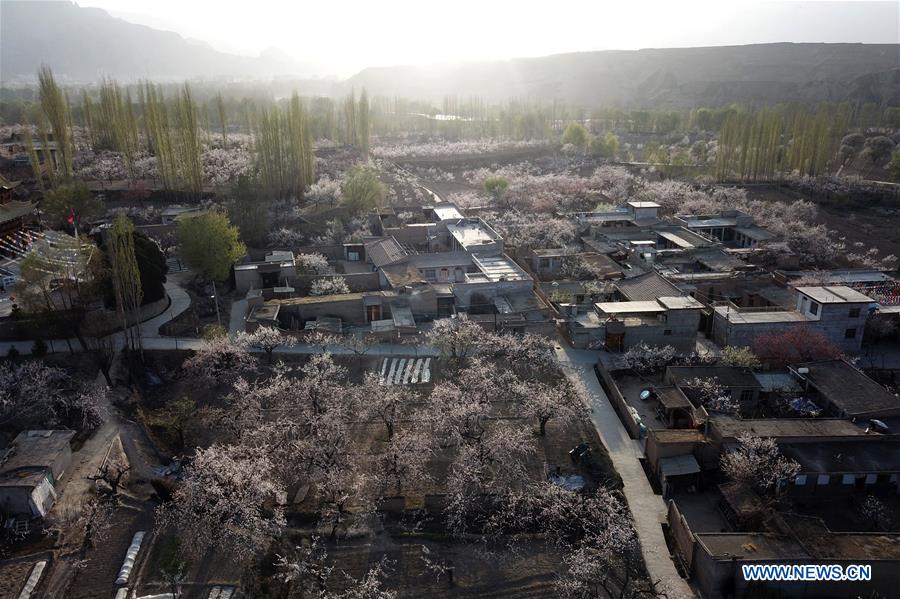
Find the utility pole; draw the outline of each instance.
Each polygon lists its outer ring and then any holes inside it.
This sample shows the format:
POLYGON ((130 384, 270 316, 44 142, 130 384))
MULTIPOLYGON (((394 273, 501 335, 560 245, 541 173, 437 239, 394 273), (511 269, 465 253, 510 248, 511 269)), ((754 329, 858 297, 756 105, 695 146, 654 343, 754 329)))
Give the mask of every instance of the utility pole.
POLYGON ((213 292, 212 299, 214 299, 215 309, 216 310, 217 322, 220 327, 222 326, 220 314, 216 289, 216 283, 214 279, 212 282, 213 288, 213 292))

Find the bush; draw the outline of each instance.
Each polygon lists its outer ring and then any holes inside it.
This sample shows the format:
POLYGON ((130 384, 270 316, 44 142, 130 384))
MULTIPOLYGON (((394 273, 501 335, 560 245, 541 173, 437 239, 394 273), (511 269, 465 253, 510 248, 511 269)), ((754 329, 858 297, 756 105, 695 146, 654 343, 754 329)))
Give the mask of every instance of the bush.
POLYGON ((210 324, 203 327, 201 338, 206 341, 213 340, 222 337, 227 336, 228 332, 226 328, 222 325, 216 324, 210 324))
POLYGON ((8 351, 6 358, 12 360, 16 359, 21 356, 19 351, 15 346, 11 346, 8 351))
POLYGON ((32 356, 37 357, 44 357, 48 352, 48 347, 46 343, 41 339, 36 339, 32 346, 31 352, 32 356))

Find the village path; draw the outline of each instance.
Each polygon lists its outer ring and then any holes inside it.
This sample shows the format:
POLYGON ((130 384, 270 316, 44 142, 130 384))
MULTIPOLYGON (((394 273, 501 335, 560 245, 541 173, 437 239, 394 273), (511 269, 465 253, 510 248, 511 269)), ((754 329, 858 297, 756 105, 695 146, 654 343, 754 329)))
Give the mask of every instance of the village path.
POLYGON ((583 384, 589 396, 592 421, 616 469, 623 481, 623 490, 634 520, 644 559, 650 578, 657 583, 657 590, 670 599, 690 599, 696 595, 687 583, 678 573, 670 556, 661 525, 666 519, 666 506, 661 496, 654 494, 639 461, 643 454, 643 450, 637 441, 630 438, 598 380, 593 368, 599 352, 573 349, 561 343, 556 350, 559 362, 568 377, 583 384))

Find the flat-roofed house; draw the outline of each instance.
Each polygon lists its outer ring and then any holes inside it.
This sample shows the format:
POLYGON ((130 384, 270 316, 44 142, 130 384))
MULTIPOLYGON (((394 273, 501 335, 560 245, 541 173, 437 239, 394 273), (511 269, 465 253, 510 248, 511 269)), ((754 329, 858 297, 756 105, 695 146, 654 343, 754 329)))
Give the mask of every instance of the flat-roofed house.
POLYGON ((773 332, 782 332, 794 327, 809 327, 822 333, 833 343, 842 350, 849 353, 858 353, 861 347, 865 321, 876 304, 873 299, 847 286, 828 286, 824 287, 798 287, 795 309, 783 309, 740 307, 730 302, 715 302, 713 318, 713 337, 718 345, 751 346, 758 335, 773 332))
POLYGON ((594 310, 569 318, 569 333, 575 347, 597 347, 602 345, 611 351, 625 351, 631 347, 643 343, 653 346, 671 345, 679 351, 691 351, 695 349, 702 307, 697 300, 688 296, 665 296, 650 300, 594 303, 594 310))

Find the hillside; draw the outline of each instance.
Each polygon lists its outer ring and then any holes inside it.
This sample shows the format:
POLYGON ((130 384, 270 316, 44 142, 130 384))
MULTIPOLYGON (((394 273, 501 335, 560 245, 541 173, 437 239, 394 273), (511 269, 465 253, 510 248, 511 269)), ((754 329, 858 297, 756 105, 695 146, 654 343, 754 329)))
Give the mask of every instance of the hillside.
POLYGON ((175 33, 126 22, 96 8, 83 8, 67 1, 0 1, 0 78, 5 84, 33 81, 41 63, 49 64, 64 82, 89 82, 106 76, 125 81, 146 78, 162 81, 198 78, 209 79, 225 78, 237 81, 275 79, 299 88, 302 93, 339 94, 364 87, 372 94, 437 100, 446 95, 477 96, 495 100, 512 98, 558 100, 583 105, 615 105, 674 108, 745 103, 844 101, 900 104, 900 45, 826 44, 765 44, 741 46, 589 52, 453 65, 370 67, 341 83, 323 79, 309 80, 324 73, 321 67, 298 62, 274 49, 254 58, 220 52, 199 41, 187 40, 175 33))
POLYGON ((769 103, 781 101, 805 102, 851 100, 900 103, 900 45, 826 44, 801 44, 783 43, 722 47, 589 52, 451 66, 425 67, 402 66, 365 69, 344 84, 348 87, 366 87, 370 94, 433 98, 449 94, 502 98, 560 99, 572 103, 680 108, 702 105, 721 105, 733 102, 750 103, 769 103))
POLYGON ((127 81, 143 78, 170 80, 200 77, 267 78, 282 76, 304 77, 322 74, 312 65, 298 63, 273 50, 258 57, 240 56, 217 51, 204 44, 186 40, 176 33, 127 22, 96 8, 83 8, 69 2, 4 0, 0 5, 0 76, 4 83, 33 80, 41 63, 49 64, 63 80, 82 82, 93 81, 105 76, 127 81))

